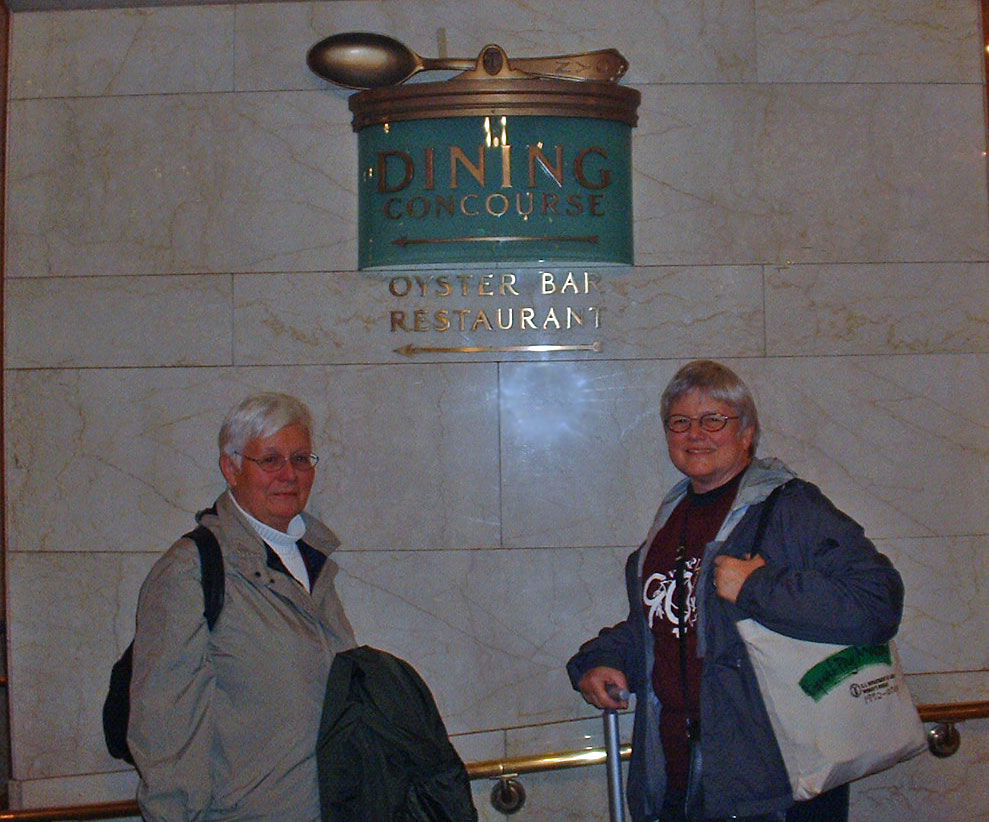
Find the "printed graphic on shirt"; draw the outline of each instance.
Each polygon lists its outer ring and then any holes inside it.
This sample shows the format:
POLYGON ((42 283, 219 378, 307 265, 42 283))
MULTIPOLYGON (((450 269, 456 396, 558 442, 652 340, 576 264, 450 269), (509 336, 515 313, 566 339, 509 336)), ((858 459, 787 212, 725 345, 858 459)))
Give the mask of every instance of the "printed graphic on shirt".
MULTIPOLYGON (((654 573, 645 580, 643 586, 643 603, 647 610, 650 630, 654 630, 654 624, 657 619, 668 624, 673 636, 679 638, 679 616, 677 608, 676 582, 674 570, 667 573, 654 573)), ((685 624, 690 627, 696 624, 696 608, 695 587, 696 581, 699 577, 700 565, 700 558, 691 558, 686 561, 684 572, 684 582, 687 588, 685 601, 686 607, 685 624)))

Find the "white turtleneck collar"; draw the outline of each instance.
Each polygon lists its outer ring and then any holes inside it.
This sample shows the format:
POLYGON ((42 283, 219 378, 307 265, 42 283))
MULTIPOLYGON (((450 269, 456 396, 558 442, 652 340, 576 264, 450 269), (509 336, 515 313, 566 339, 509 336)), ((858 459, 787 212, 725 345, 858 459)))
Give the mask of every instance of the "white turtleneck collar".
POLYGON ((306 529, 305 522, 301 514, 293 517, 288 526, 287 532, 282 532, 258 520, 242 508, 231 492, 230 499, 262 540, 271 547, 281 560, 291 575, 309 592, 310 588, 308 572, 296 542, 304 537, 306 529))

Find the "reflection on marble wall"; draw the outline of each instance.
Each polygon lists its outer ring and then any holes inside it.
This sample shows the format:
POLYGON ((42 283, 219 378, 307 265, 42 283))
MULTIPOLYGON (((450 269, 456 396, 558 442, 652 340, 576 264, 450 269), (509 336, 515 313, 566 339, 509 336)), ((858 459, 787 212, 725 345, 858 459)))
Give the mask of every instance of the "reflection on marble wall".
MULTIPOLYGON (((11 47, 4 319, 9 651, 15 805, 65 804, 133 796, 135 776, 103 752, 98 712, 110 663, 130 638, 138 584, 155 558, 221 490, 214 436, 225 409, 252 389, 296 392, 313 406, 320 467, 310 507, 341 535, 339 588, 359 639, 407 658, 430 683, 460 753, 469 761, 600 745, 600 718, 572 692, 562 666, 581 640, 624 616, 621 570, 676 475, 665 455, 657 397, 679 363, 700 356, 727 360, 753 387, 763 424, 762 454, 779 456, 859 520, 905 576, 907 599, 899 649, 921 703, 984 699, 989 691, 986 630, 989 428, 982 411, 989 386, 989 239, 979 9, 976 3, 757 0, 753 3, 629 0, 619 20, 606 5, 575 2, 338 0, 13 15, 11 47), (342 29, 386 31, 426 55, 474 56, 490 41, 520 56, 617 46, 632 63, 626 80, 644 95, 633 139, 635 266, 542 268, 534 266, 356 272, 356 144, 345 94, 306 70, 303 54, 318 39, 342 29), (413 312, 518 310, 580 315, 569 327, 415 330, 413 312), (459 354, 406 347, 549 344, 566 340, 599 350, 459 354), (589 287, 564 296, 541 288, 544 272, 561 279, 571 272, 589 287), (486 295, 479 281, 514 276, 519 296, 486 295), (466 291, 445 297, 429 286, 440 276, 470 279, 466 291)), ((855 820, 985 819, 986 722, 964 725, 962 752, 947 761, 925 756, 854 786, 855 820)), ((519 820, 606 820, 603 770, 583 768, 524 778, 530 797, 519 820)), ((483 820, 499 820, 483 780, 473 786, 483 820)))
POLYGON ((943 86, 908 85, 755 84, 690 87, 663 85, 643 87, 640 131, 635 134, 634 165, 642 174, 634 180, 638 264, 800 263, 819 262, 848 263, 985 260, 985 189, 968 184, 984 173, 981 87, 977 85, 943 86))

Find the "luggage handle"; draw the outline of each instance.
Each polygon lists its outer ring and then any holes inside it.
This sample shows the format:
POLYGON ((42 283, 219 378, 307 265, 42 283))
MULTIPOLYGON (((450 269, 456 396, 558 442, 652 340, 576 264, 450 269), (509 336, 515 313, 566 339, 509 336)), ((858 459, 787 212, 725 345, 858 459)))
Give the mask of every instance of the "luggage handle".
MULTIPOLYGON (((603 713, 604 734, 607 759, 608 794, 610 818, 611 822, 625 822, 624 804, 622 793, 622 770, 620 746, 620 733, 617 711, 607 708, 603 713)), ((628 690, 619 688, 615 683, 607 683, 606 692, 614 701, 627 702, 631 695, 628 690)))

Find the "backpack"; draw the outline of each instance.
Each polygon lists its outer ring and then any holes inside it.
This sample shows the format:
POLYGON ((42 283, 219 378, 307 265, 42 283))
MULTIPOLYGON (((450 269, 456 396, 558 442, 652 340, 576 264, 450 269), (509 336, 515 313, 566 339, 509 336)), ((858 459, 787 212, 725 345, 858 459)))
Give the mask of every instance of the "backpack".
MULTIPOLYGON (((130 686, 132 675, 133 640, 112 667, 108 692, 103 707, 103 727, 107 749, 112 756, 133 765, 134 761, 127 743, 127 735, 130 707, 130 686)), ((224 574, 223 559, 218 542, 213 532, 203 525, 199 525, 193 530, 183 536, 195 542, 199 553, 201 568, 201 581, 204 598, 204 614, 209 630, 213 629, 222 609, 224 597, 224 574)))

